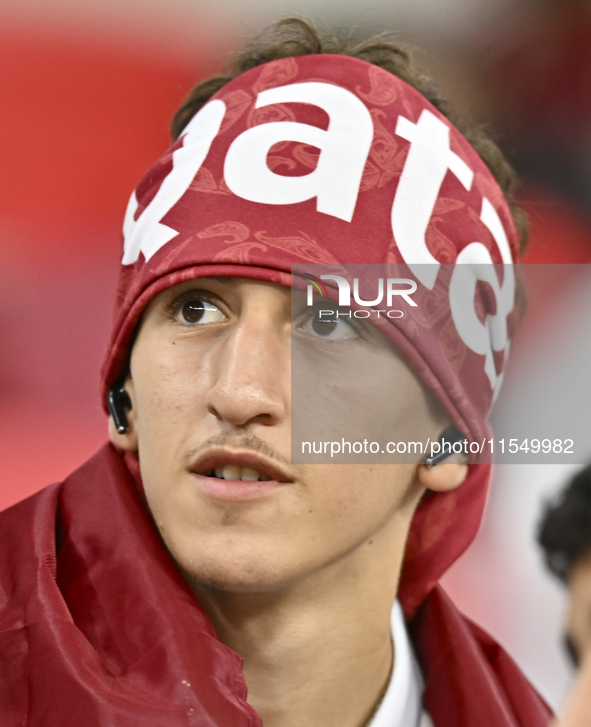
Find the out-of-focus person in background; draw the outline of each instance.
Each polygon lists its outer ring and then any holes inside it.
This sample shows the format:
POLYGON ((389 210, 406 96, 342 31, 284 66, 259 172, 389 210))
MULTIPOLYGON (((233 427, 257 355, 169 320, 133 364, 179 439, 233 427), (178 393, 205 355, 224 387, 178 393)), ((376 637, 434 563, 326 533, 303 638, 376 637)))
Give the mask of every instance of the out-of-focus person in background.
POLYGON ((546 563, 551 572, 567 586, 569 595, 568 610, 565 627, 564 646, 578 671, 578 675, 561 713, 560 727, 589 727, 591 723, 591 464, 575 476, 564 490, 547 507, 540 524, 538 539, 544 553, 546 563))

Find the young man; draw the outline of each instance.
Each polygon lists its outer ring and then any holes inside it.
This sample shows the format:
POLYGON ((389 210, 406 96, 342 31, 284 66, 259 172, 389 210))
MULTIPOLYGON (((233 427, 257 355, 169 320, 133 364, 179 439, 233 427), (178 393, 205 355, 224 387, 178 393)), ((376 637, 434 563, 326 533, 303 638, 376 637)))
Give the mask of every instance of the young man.
POLYGON ((201 83, 180 111, 173 125, 177 141, 146 174, 131 198, 124 225, 124 249, 114 328, 103 371, 104 401, 109 405, 111 442, 71 477, 3 513, 0 524, 3 543, 0 586, 5 605, 0 622, 2 714, 7 725, 193 725, 289 727, 545 726, 550 712, 499 645, 456 611, 436 582, 475 536, 486 495, 490 467, 457 457, 442 464, 419 453, 406 463, 294 464, 291 455, 290 349, 314 351, 311 361, 348 361, 345 351, 380 364, 354 392, 333 380, 328 403, 348 401, 350 419, 379 411, 387 439, 405 421, 418 441, 437 441, 452 423, 473 444, 487 436, 486 416, 503 373, 515 300, 513 265, 520 249, 511 207, 487 163, 509 194, 509 171, 492 145, 474 136, 480 155, 436 107, 443 104, 398 48, 380 39, 352 49, 322 43, 311 25, 290 20, 276 27, 272 41, 251 46, 235 61, 233 74, 201 83), (342 308, 328 306, 329 316, 303 302, 293 315, 290 285, 306 290, 291 266, 369 264, 403 267, 420 303, 359 327, 342 308))
POLYGON ((560 724, 564 727, 584 727, 591 724, 591 506, 591 465, 577 474, 557 499, 548 506, 541 522, 538 539, 543 549, 548 567, 568 588, 570 596, 565 639, 567 650, 579 672, 577 679, 565 704, 560 724))

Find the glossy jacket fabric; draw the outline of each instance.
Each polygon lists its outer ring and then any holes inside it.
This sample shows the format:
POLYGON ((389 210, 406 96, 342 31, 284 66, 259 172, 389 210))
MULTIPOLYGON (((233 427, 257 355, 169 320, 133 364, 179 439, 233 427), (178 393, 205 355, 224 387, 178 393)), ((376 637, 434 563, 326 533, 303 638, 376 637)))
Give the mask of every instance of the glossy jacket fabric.
MULTIPOLYGON (((111 445, 107 445, 63 483, 51 486, 0 514, 0 703, 0 727, 261 727, 262 721, 247 703, 240 657, 217 640, 212 625, 196 601, 161 542, 137 483, 122 456, 111 445)), ((489 636, 463 618, 437 586, 426 597, 409 625, 426 680, 425 703, 436 727, 546 727, 550 715, 547 708, 503 650, 489 636)))

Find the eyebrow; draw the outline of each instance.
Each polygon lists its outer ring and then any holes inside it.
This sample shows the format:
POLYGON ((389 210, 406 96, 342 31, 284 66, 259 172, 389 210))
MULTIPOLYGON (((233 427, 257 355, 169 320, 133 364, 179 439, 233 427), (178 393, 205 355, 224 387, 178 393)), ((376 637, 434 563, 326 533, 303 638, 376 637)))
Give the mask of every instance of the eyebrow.
POLYGON ((218 276, 220 277, 215 277, 212 279, 219 283, 224 285, 228 284, 234 279, 230 276, 218 276))
POLYGON ((563 646, 573 666, 577 669, 580 665, 580 660, 578 652, 570 635, 565 633, 563 636, 563 646))

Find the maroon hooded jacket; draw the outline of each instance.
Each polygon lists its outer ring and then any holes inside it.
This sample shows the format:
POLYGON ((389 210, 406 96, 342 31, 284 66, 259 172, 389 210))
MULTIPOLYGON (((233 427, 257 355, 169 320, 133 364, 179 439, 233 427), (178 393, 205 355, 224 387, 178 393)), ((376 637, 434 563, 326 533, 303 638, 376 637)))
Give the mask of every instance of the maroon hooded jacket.
MULTIPOLYGON (((138 487, 121 455, 111 445, 107 445, 64 482, 47 488, 0 514, 0 657, 0 727, 181 727, 260 727, 261 719, 247 702, 240 657, 217 640, 211 623, 193 596, 162 543, 138 487)), ((546 727, 551 713, 501 646, 459 613, 439 586, 432 588, 408 624, 426 682, 424 703, 436 727, 546 727)))

